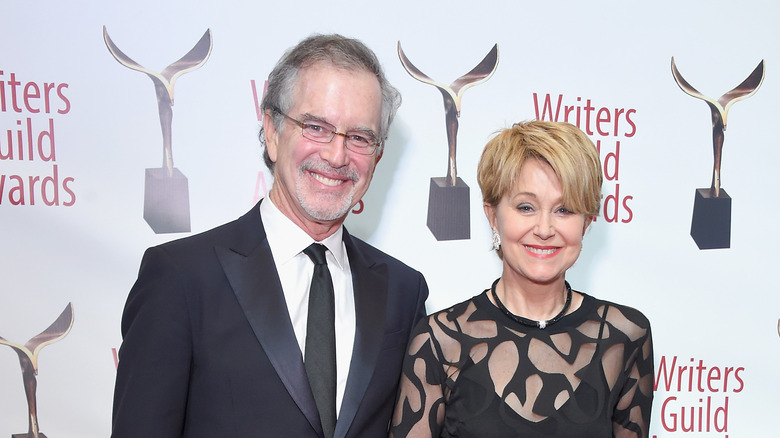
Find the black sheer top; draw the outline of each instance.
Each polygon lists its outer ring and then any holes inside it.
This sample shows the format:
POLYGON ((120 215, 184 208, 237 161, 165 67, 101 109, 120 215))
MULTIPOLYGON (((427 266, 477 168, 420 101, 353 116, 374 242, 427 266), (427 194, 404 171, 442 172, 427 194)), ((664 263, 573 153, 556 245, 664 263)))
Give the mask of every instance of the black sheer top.
POLYGON ((487 292, 421 320, 412 335, 403 368, 395 414, 391 424, 391 437, 578 437, 587 438, 610 437, 647 438, 653 394, 653 356, 650 326, 643 314, 632 308, 596 299, 584 293, 581 306, 555 323, 543 329, 523 325, 509 318, 490 301, 487 292))

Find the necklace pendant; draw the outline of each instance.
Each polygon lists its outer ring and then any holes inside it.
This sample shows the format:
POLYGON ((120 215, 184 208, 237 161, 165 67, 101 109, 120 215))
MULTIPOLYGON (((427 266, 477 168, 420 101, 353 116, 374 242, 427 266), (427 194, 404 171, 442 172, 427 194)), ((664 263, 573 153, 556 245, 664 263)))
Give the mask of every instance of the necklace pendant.
POLYGON ((538 327, 541 329, 545 329, 547 325, 547 321, 545 320, 542 320, 538 321, 538 327))

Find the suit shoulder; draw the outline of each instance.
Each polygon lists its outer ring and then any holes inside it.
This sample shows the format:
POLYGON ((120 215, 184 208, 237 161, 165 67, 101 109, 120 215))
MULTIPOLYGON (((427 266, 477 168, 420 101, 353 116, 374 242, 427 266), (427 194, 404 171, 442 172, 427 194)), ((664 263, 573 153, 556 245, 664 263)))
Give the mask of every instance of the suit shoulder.
POLYGON ((402 270, 417 273, 421 275, 421 273, 400 260, 391 255, 354 236, 350 235, 352 243, 361 255, 378 263, 387 264, 389 268, 402 270))
POLYGON ((245 243, 252 242, 264 236, 264 234, 258 208, 253 208, 254 209, 234 220, 217 226, 208 230, 160 244, 156 248, 167 252, 176 253, 196 251, 200 248, 212 250, 215 245, 232 246, 237 243, 245 243))

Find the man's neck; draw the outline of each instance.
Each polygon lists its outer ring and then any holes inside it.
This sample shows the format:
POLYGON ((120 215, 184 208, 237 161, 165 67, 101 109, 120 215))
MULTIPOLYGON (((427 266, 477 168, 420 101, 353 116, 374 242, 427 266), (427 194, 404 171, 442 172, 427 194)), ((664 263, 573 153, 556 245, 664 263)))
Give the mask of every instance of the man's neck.
POLYGON ((330 236, 340 228, 345 220, 346 216, 340 218, 332 221, 318 221, 312 218, 305 212, 301 206, 280 194, 278 190, 272 188, 268 195, 268 199, 272 202, 277 209, 316 241, 320 242, 330 236))

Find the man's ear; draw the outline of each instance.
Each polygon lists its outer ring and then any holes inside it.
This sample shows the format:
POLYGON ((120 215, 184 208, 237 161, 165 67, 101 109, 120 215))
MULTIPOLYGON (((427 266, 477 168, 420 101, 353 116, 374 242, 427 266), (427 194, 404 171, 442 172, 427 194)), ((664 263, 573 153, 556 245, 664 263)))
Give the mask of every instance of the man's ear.
POLYGON ((383 143, 377 148, 378 150, 377 155, 375 161, 375 167, 383 156, 384 148, 384 143, 383 143))
POLYGON ((276 128, 273 122, 273 111, 269 110, 266 110, 263 119, 263 132, 264 130, 266 148, 271 161, 275 163, 277 159, 277 150, 279 133, 276 128))

